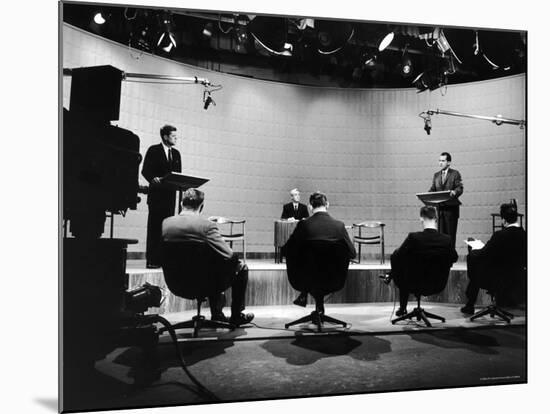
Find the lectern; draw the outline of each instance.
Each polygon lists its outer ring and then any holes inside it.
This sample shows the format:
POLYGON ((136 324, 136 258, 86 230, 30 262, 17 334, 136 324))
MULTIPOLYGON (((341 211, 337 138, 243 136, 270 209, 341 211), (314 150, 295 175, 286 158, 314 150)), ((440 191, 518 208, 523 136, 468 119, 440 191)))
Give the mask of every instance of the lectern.
POLYGON ((189 176, 179 173, 175 172, 171 172, 162 178, 162 184, 165 188, 169 188, 178 191, 178 214, 181 210, 181 202, 182 192, 190 188, 197 188, 209 181, 209 179, 197 177, 189 176))
POLYGON ((451 191, 436 191, 438 192, 433 192, 417 193, 416 195, 425 205, 429 205, 437 207, 438 225, 438 231, 441 232, 441 221, 439 220, 440 214, 440 207, 441 203, 448 201, 451 197, 451 191))

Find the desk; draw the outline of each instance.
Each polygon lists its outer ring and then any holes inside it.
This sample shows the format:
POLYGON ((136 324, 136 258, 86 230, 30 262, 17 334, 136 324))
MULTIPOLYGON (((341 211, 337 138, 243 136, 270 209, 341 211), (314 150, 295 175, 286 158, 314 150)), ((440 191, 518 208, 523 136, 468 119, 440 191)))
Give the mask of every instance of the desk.
POLYGON ((281 251, 281 247, 286 243, 290 236, 293 232, 297 225, 298 221, 276 220, 274 222, 274 236, 275 258, 275 263, 282 263, 281 251))
MULTIPOLYGON (((503 229, 503 225, 501 224, 496 224, 496 219, 501 217, 499 213, 493 213, 491 214, 492 218, 492 230, 494 234, 495 232, 495 231, 503 229)), ((520 213, 518 213, 518 217, 520 221, 520 226, 523 227, 523 217, 524 215, 520 213)))

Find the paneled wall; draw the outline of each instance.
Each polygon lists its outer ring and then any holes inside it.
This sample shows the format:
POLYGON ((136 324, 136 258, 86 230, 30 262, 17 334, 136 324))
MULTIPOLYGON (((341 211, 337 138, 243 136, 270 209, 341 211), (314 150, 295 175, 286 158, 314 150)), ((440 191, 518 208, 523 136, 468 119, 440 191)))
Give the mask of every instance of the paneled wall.
MULTIPOLYGON (((211 178, 204 188, 206 195, 205 214, 247 218, 248 252, 269 252, 273 251, 273 220, 281 215, 282 204, 288 200, 288 189, 299 187, 305 200, 315 190, 325 191, 329 197, 331 214, 348 224, 368 219, 383 220, 386 224, 387 252, 399 245, 407 233, 419 229, 418 210, 421 204, 413 194, 428 190, 441 151, 449 151, 453 157, 453 166, 461 172, 465 187, 457 240, 472 236, 487 240, 491 232, 490 214, 498 211, 499 204, 512 198, 518 198, 520 212, 525 212, 526 189, 525 162, 525 131, 510 125, 497 126, 487 121, 439 115, 433 115, 431 136, 426 134, 418 114, 428 108, 492 116, 501 113, 504 117, 525 119, 525 76, 515 76, 482 82, 460 85, 418 94, 415 89, 348 89, 305 87, 250 79, 204 70, 133 51, 64 24, 63 31, 63 67, 68 68, 110 64, 126 72, 207 77, 213 84, 223 84, 223 89, 213 94, 216 105, 205 111, 202 104, 202 87, 194 85, 170 85, 123 82, 119 126, 132 130, 140 137, 142 155, 150 145, 159 142, 158 129, 165 123, 177 126, 180 138, 177 147, 182 154, 183 173, 211 178)), ((140 244, 130 246, 131 251, 145 251, 147 205, 143 200, 136 211, 130 211, 125 218, 116 217, 115 236, 140 239, 140 244)), ((69 106, 70 76, 63 79, 63 104, 69 106)), ((465 254, 463 243, 457 242, 459 254, 465 254)))

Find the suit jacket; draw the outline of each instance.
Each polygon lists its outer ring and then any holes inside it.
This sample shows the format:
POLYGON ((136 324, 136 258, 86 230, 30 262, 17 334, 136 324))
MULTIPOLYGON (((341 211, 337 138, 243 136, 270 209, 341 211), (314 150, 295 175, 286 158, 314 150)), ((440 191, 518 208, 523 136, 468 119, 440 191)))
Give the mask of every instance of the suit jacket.
POLYGON ((298 202, 298 208, 296 213, 292 202, 284 205, 283 210, 281 215, 281 219, 287 219, 293 217, 297 220, 300 220, 309 217, 308 209, 306 205, 298 202))
POLYGON ((150 207, 175 205, 175 190, 166 187, 161 184, 151 184, 154 177, 163 177, 170 172, 181 172, 181 156, 178 150, 172 147, 172 165, 170 165, 163 147, 162 143, 150 146, 147 151, 144 160, 142 170, 142 175, 150 184, 147 201, 150 207))
POLYGON ((207 243, 222 256, 229 259, 233 256, 233 251, 223 239, 216 224, 203 217, 199 214, 191 213, 185 211, 178 215, 166 218, 162 224, 162 237, 164 241, 184 241, 188 240, 197 241, 202 241, 207 243))
POLYGON ((527 265, 527 238, 525 230, 520 227, 510 226, 499 231, 495 232, 483 248, 476 250, 472 250, 469 254, 468 262, 469 266, 468 271, 471 271, 470 267, 475 266, 478 274, 485 279, 480 281, 482 287, 489 278, 496 278, 504 283, 513 283, 518 282, 518 277, 522 277, 523 271, 527 265))
POLYGON ((463 192, 463 186, 461 177, 460 173, 456 170, 449 168, 447 174, 445 182, 442 181, 442 170, 435 173, 432 180, 432 184, 429 190, 430 192, 441 191, 446 191, 453 190, 457 193, 448 201, 440 204, 442 207, 447 206, 458 206, 462 203, 458 199, 463 192))
POLYGON ((424 290, 423 294, 432 294, 427 292, 433 292, 442 290, 446 284, 448 276, 448 270, 458 258, 457 252, 452 246, 452 242, 450 236, 440 233, 434 229, 424 229, 424 231, 410 233, 399 248, 394 251, 391 257, 392 273, 396 282, 400 288, 404 288, 412 291, 415 290, 415 286, 420 286, 420 290, 424 290), (429 270, 425 273, 419 274, 416 267, 429 270), (431 270, 429 264, 436 262, 434 267, 431 270), (443 272, 447 267, 447 273, 443 272))
POLYGON ((281 250, 282 255, 286 257, 290 255, 300 255, 301 243, 306 240, 316 240, 339 241, 343 242, 347 249, 350 260, 356 256, 355 248, 345 227, 344 223, 331 217, 327 212, 318 212, 305 220, 300 221, 286 243, 281 250))

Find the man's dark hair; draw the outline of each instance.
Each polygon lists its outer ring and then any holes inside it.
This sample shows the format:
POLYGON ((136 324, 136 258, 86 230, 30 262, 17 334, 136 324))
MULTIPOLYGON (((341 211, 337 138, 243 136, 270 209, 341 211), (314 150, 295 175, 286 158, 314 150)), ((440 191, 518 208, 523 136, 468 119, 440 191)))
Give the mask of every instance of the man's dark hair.
POLYGON ((423 218, 429 219, 431 220, 436 219, 437 215, 436 208, 432 206, 422 206, 420 210, 420 216, 423 218))
POLYGON ((190 188, 184 192, 181 202, 182 206, 189 209, 197 210, 204 201, 204 192, 194 188, 190 188))
POLYGON ((516 222, 518 218, 518 214, 517 209, 515 205, 511 203, 505 203, 500 206, 500 214, 501 218, 505 220, 508 223, 514 223, 516 222))
POLYGON ((166 136, 170 135, 171 132, 176 131, 177 131, 176 127, 175 127, 171 125, 165 125, 161 128, 160 129, 160 135, 162 139, 165 135, 166 136))
POLYGON ((318 191, 310 195, 309 202, 313 209, 314 208, 322 207, 327 205, 327 199, 326 195, 318 191))
POLYGON ((443 152, 439 155, 444 156, 445 156, 447 161, 450 162, 451 162, 452 158, 450 154, 451 153, 445 152, 443 152))

